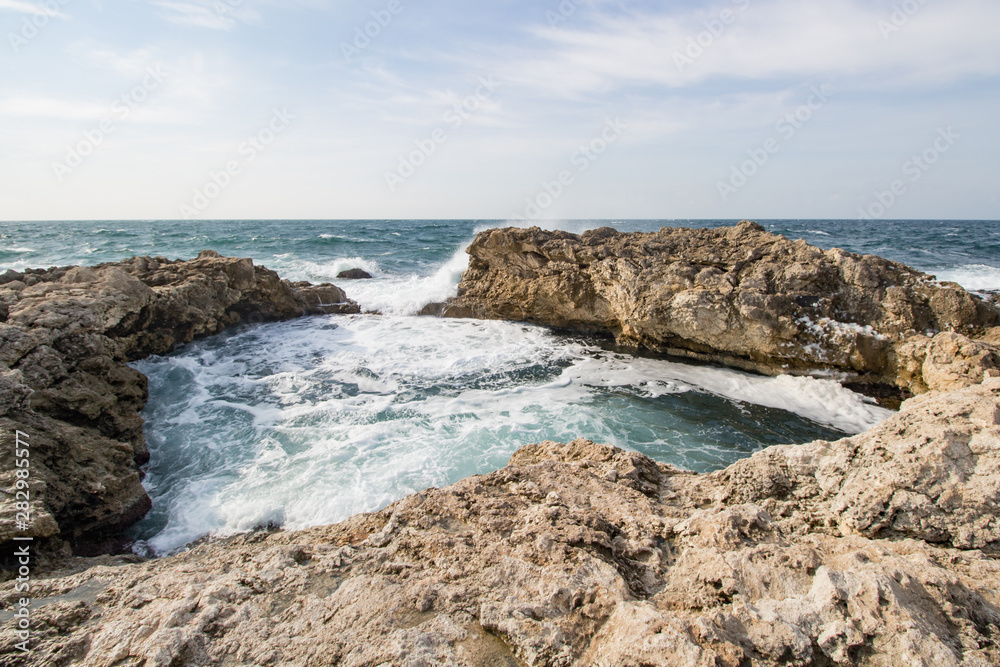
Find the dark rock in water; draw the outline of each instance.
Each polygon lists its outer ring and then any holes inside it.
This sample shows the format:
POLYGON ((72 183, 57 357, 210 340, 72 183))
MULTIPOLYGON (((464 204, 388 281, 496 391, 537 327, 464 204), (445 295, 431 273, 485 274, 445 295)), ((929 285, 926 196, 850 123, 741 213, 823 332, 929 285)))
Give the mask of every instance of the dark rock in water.
POLYGON ((356 280, 371 279, 374 277, 362 269, 356 268, 340 272, 337 276, 337 278, 341 279, 356 280))
POLYGON ((147 378, 124 362, 170 352, 177 345, 220 332, 236 324, 282 320, 310 314, 357 313, 361 309, 334 285, 293 284, 248 259, 220 257, 215 251, 204 251, 193 261, 171 261, 161 257, 139 257, 92 267, 68 267, 3 274, 0 284, 0 302, 4 316, 0 328, 0 485, 7 489, 14 484, 14 436, 19 430, 30 445, 31 494, 29 531, 16 530, 16 498, 12 495, 0 499, 0 546, 21 535, 34 537, 44 552, 64 550, 68 542, 77 553, 93 554, 118 541, 116 535, 150 510, 150 499, 141 485, 139 466, 149 461, 140 413, 147 398, 147 378), (1 476, 10 475, 10 485, 1 476))
POLYGON ((904 361, 896 349, 916 334, 951 332, 971 338, 1000 323, 1000 307, 951 283, 936 283, 932 277, 903 265, 871 255, 861 256, 838 249, 825 250, 769 233, 755 223, 745 221, 734 227, 709 229, 665 228, 653 233, 620 233, 606 227, 579 235, 533 228, 492 229, 479 234, 469 248, 470 265, 445 315, 513 320, 614 335, 620 345, 652 349, 768 374, 826 370, 863 385, 890 385, 917 392, 929 385, 913 374, 913 365, 923 358, 919 350, 909 349, 904 361))

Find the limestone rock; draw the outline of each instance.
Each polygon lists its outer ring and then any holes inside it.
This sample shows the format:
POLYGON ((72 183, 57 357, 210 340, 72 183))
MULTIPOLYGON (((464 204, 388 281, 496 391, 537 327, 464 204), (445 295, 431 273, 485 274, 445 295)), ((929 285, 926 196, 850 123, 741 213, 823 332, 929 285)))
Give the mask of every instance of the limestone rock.
MULTIPOLYGON (((31 660, 11 649, 16 639, 9 623, 0 630, 0 654, 5 664, 158 665, 576 665, 933 665, 986 667, 1000 663, 1000 536, 996 526, 1000 443, 1000 379, 990 379, 952 392, 933 392, 906 402, 901 412, 868 433, 840 441, 770 448, 719 473, 699 476, 656 463, 642 455, 582 440, 565 445, 548 442, 521 448, 504 469, 410 496, 374 514, 359 515, 337 525, 296 532, 255 533, 200 545, 178 555, 137 564, 98 562, 88 569, 35 582, 35 652, 31 660)), ((16 594, 8 582, 0 591, 5 607, 16 594)))
MULTIPOLYGON (((360 312, 357 306, 335 285, 292 284, 248 259, 227 258, 207 250, 190 262, 144 257, 91 267, 67 267, 0 275, 0 301, 4 306, 4 320, 0 325, 0 441, 19 430, 28 433, 31 445, 31 503, 33 519, 29 535, 50 539, 51 552, 57 552, 67 540, 82 554, 115 550, 114 535, 143 516, 151 504, 141 484, 139 466, 148 460, 140 413, 147 396, 146 378, 123 362, 171 351, 174 347, 242 322, 251 323, 285 319, 307 314, 360 312)), ((14 531, 15 497, 5 493, 0 496, 0 546, 20 531, 14 531)), ((13 480, 13 449, 3 440, 0 456, 0 487, 13 480)))
POLYGON ((1000 347, 985 340, 972 340, 965 336, 952 332, 943 332, 931 339, 924 336, 914 336, 898 347, 897 353, 898 380, 900 385, 906 387, 916 394, 931 390, 949 390, 980 383, 992 371, 1000 371, 1000 347))
MULTIPOLYGON (((654 233, 619 233, 609 227, 576 235, 564 232, 509 228, 481 232, 469 248, 470 265, 445 316, 507 319, 614 335, 620 344, 649 348, 765 373, 835 371, 856 382, 896 386, 895 348, 915 334, 953 332, 969 336, 1000 323, 1000 308, 950 283, 935 283, 930 276, 882 258, 856 255, 837 249, 827 251, 768 233, 756 223, 743 221, 737 227, 709 229, 664 228, 654 233)), ((900 383, 903 388, 921 388, 921 380, 900 383)))

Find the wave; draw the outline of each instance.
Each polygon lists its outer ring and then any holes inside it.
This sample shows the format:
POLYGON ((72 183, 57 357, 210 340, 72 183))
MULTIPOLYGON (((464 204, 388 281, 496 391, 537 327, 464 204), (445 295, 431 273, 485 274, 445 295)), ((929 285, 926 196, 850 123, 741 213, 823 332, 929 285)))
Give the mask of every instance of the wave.
POLYGON ((442 302, 456 295, 461 278, 468 266, 469 257, 463 248, 455 252, 451 258, 430 275, 387 276, 373 281, 358 281, 339 285, 347 292, 349 297, 357 301, 366 312, 378 312, 388 315, 415 315, 425 306, 431 303, 442 302))
POLYGON ((616 355, 606 357, 584 358, 565 371, 566 377, 589 386, 612 387, 633 387, 651 397, 696 389, 735 401, 788 411, 810 420, 849 433, 860 433, 890 416, 892 412, 869 402, 862 396, 845 388, 834 380, 799 376, 763 377, 728 369, 616 355))
POLYGON ((323 262, 309 261, 294 258, 291 254, 274 255, 271 264, 280 274, 293 280, 307 280, 311 282, 333 282, 345 290, 348 296, 359 303, 364 311, 382 313, 388 315, 415 315, 425 306, 431 303, 444 301, 457 294, 457 287, 468 264, 467 243, 463 243, 450 258, 428 274, 393 274, 383 270, 377 261, 359 257, 339 258, 323 262), (360 268, 374 277, 370 280, 345 281, 336 277, 341 271, 360 268))
POLYGON ((957 283, 969 291, 1000 290, 1000 268, 982 264, 971 264, 949 269, 932 270, 939 281, 948 281, 957 283))
POLYGON ((361 315, 264 325, 196 343, 174 356, 148 359, 135 365, 150 378, 147 432, 153 459, 144 483, 154 501, 154 509, 139 527, 152 553, 168 553, 204 535, 230 535, 270 523, 294 529, 334 522, 360 512, 376 510, 410 493, 501 467, 519 446, 548 439, 565 441, 580 436, 648 453, 656 458, 694 469, 717 469, 765 445, 832 437, 864 428, 889 414, 830 381, 807 378, 765 378, 732 371, 610 353, 539 327, 503 322, 361 315), (812 422, 830 423, 842 431, 824 430, 812 422))
POLYGON ((358 256, 338 258, 326 261, 314 261, 298 259, 291 253, 273 255, 273 260, 268 265, 281 275, 291 280, 304 280, 315 283, 324 282, 338 282, 337 274, 352 269, 362 269, 374 277, 385 275, 378 262, 358 256))

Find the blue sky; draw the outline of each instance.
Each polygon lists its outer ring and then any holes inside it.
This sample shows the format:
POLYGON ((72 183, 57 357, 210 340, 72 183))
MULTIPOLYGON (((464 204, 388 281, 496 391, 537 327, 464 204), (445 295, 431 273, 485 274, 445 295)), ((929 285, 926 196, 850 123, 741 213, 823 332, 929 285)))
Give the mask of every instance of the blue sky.
POLYGON ((1 219, 352 218, 943 218, 999 219, 1000 4, 992 0, 857 1, 747 0, 659 3, 594 0, 462 2, 443 0, 375 0, 355 2, 236 0, 0 0, 0 215, 1 219))

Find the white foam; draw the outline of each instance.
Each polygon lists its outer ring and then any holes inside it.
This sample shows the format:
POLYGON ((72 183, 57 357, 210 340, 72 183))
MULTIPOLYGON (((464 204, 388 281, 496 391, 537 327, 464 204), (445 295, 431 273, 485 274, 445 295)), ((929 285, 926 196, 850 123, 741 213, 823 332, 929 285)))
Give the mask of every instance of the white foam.
POLYGON ((858 433, 889 417, 892 412, 866 401, 864 397, 843 387, 834 380, 783 375, 776 377, 759 376, 728 369, 614 355, 604 355, 600 357, 584 357, 563 373, 574 380, 590 386, 613 387, 635 386, 651 397, 697 389, 733 400, 789 411, 810 420, 850 433, 858 433))
POLYGON ((167 525, 147 543, 157 553, 167 553, 205 535, 226 535, 273 523, 293 529, 337 521, 359 512, 375 510, 407 494, 503 466, 518 446, 547 439, 567 441, 581 435, 624 447, 636 447, 633 436, 715 468, 742 454, 713 443, 710 435, 695 441, 672 432, 661 400, 670 395, 697 392, 784 409, 853 433, 888 415, 831 381, 802 378, 765 378, 727 370, 608 353, 539 328, 511 323, 405 317, 354 316, 310 319, 258 327, 194 344, 178 356, 141 361, 136 366, 150 376, 153 398, 145 416, 153 462, 145 483, 167 525), (642 434, 629 435, 640 421, 642 434))
POLYGON ((306 280, 312 282, 333 282, 345 290, 349 298, 357 301, 365 312, 377 312, 390 315, 414 315, 429 303, 441 302, 456 295, 457 287, 468 264, 467 243, 463 243, 449 259, 429 274, 412 273, 407 275, 392 274, 383 270, 377 261, 361 257, 338 258, 322 262, 299 260, 288 254, 274 254, 268 265, 290 280, 306 280), (338 280, 337 275, 343 271, 356 268, 361 269, 372 275, 373 279, 352 281, 338 280))
POLYGON ((339 258, 324 262, 294 259, 289 259, 290 254, 276 254, 272 257, 277 261, 270 263, 269 267, 275 270, 283 277, 294 281, 303 280, 316 283, 321 282, 338 282, 337 275, 342 272, 353 269, 361 269, 374 276, 382 276, 383 272, 376 261, 356 256, 339 258))
POLYGON ((939 281, 949 281, 957 283, 969 291, 1000 290, 1000 268, 981 264, 959 266, 955 269, 931 271, 937 276, 939 281))

